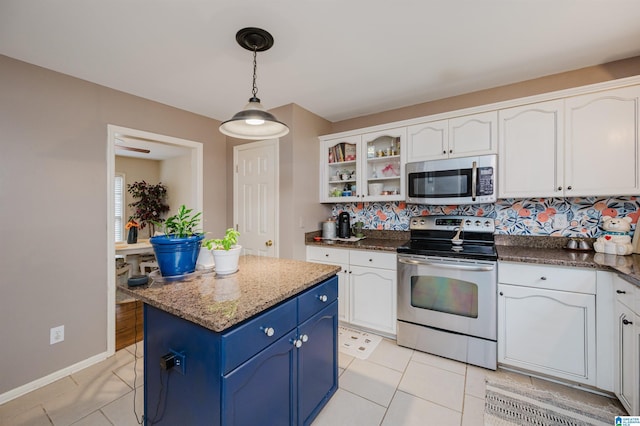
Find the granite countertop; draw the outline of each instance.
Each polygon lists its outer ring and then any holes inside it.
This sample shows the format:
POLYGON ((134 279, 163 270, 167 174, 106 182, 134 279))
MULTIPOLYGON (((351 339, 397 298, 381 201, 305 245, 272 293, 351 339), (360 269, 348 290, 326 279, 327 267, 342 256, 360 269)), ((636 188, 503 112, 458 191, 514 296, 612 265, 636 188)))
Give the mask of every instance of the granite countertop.
POLYGON ((375 230, 364 230, 364 234, 365 238, 358 241, 324 240, 314 240, 314 237, 321 237, 321 231, 312 232, 305 234, 305 244, 309 246, 318 246, 336 248, 364 250, 386 251, 395 253, 397 248, 409 240, 409 231, 375 230))
MULTIPOLYGON (((564 249, 570 238, 565 237, 496 235, 496 245, 499 261, 518 262, 597 269, 617 272, 628 281, 640 286, 640 254, 620 256, 598 253, 592 250, 584 251, 564 249)), ((329 241, 325 240, 315 241, 312 237, 321 235, 320 231, 306 233, 305 238, 306 245, 351 249, 376 250, 395 252, 398 246, 409 240, 411 234, 407 231, 393 231, 365 230, 366 238, 357 242, 329 241)), ((594 239, 587 239, 588 244, 592 246, 594 239)))
POLYGON ((201 275, 191 280, 165 283, 153 282, 147 285, 138 287, 118 286, 123 292, 152 306, 217 332, 221 332, 283 301, 292 297, 339 272, 340 267, 288 259, 273 258, 247 255, 240 257, 238 272, 225 276, 217 276, 213 273, 201 275))

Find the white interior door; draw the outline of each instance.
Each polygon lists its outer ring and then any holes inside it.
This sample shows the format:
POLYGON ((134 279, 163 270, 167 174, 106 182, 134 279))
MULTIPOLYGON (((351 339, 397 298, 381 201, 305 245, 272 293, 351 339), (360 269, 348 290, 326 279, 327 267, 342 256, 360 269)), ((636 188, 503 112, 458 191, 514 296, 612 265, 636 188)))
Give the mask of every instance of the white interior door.
POLYGON ((278 140, 268 140, 245 144, 234 147, 234 222, 241 235, 239 240, 243 248, 244 254, 249 254, 261 256, 278 257, 279 245, 277 240, 278 228, 278 140))

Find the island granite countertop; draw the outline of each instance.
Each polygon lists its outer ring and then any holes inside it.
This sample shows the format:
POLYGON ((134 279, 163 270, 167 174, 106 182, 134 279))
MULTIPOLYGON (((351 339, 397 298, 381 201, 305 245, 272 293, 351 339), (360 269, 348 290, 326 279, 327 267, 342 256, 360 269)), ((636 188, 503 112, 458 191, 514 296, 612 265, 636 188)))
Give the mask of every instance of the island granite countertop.
POLYGON ((303 261, 246 255, 240 257, 238 273, 218 277, 215 273, 203 274, 189 280, 169 282, 152 282, 147 285, 136 287, 118 286, 123 292, 145 303, 216 332, 221 332, 276 305, 329 278, 341 270, 340 267, 303 261))

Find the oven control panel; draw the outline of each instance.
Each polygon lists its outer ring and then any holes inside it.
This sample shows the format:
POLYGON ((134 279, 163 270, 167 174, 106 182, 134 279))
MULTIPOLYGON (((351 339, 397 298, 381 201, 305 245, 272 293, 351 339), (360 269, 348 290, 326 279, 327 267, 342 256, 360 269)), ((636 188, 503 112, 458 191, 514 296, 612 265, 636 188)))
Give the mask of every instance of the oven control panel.
POLYGON ((462 216, 449 216, 431 215, 429 216, 420 216, 411 218, 410 223, 410 230, 433 230, 452 231, 461 228, 466 232, 472 232, 495 233, 495 224, 493 218, 484 217, 462 216))

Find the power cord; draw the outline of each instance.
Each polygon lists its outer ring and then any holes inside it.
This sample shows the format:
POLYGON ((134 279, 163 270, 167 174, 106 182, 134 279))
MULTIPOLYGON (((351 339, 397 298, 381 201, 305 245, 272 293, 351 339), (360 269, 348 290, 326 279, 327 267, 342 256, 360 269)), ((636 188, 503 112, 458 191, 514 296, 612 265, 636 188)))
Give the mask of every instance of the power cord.
MULTIPOLYGON (((137 321, 139 306, 142 303, 137 303, 134 312, 134 376, 133 405, 133 409, 136 421, 140 426, 148 419, 143 413, 140 417, 137 412, 136 405, 137 385, 136 387, 137 377, 137 363, 138 359, 137 354, 138 345, 137 332, 137 321)), ((166 410, 167 395, 165 395, 164 402, 160 416, 158 417, 160 410, 163 398, 162 398, 165 387, 163 381, 163 371, 161 368, 160 373, 160 387, 156 409, 153 419, 149 421, 149 425, 152 425, 162 420, 163 417, 166 410)), ((168 391, 169 379, 169 371, 165 370, 167 374, 167 389, 168 391)))

